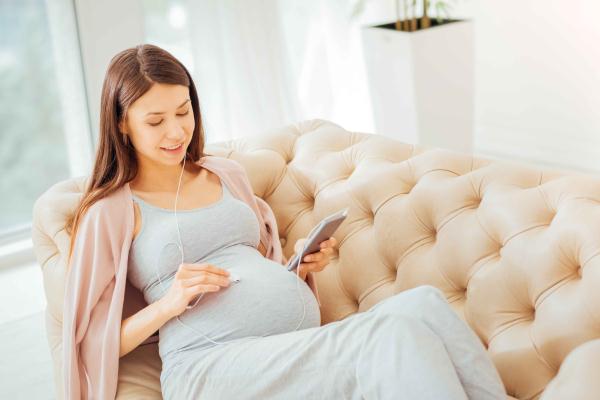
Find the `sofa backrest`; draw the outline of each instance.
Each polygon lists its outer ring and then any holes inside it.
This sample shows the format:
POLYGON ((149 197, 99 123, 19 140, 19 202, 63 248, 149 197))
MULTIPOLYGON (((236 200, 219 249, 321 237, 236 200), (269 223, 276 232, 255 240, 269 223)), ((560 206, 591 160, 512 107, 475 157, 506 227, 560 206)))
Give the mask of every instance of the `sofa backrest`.
MULTIPOLYGON (((305 236, 323 217, 349 206, 349 215, 334 236, 339 240, 339 256, 317 277, 324 324, 366 310, 389 295, 426 283, 442 289, 455 311, 474 329, 496 364, 509 394, 517 398, 536 398, 556 374, 564 359, 577 346, 600 336, 600 257, 600 178, 581 174, 547 170, 525 165, 488 160, 444 150, 420 148, 374 134, 350 132, 328 121, 310 120, 257 136, 206 145, 208 153, 234 159, 244 166, 256 194, 268 202, 276 215, 284 255, 291 256, 296 239, 305 236)), ((83 190, 84 178, 76 178, 54 185, 35 203, 33 232, 36 254, 43 269, 49 316, 48 338, 53 349, 59 349, 63 289, 69 240, 64 229, 65 217, 73 212, 83 190)), ((60 368, 59 352, 54 350, 55 368, 60 368)))

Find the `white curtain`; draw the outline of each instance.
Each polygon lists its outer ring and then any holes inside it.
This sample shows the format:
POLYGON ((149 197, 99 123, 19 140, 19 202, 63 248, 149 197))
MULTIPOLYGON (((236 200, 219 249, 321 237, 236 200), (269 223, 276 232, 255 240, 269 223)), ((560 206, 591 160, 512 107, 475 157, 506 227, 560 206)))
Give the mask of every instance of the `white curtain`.
POLYGON ((351 130, 373 131, 373 121, 362 54, 358 22, 350 18, 352 3, 345 0, 320 1, 316 0, 297 1, 291 0, 188 0, 186 4, 191 53, 193 57, 194 73, 209 142, 257 134, 305 119, 320 118, 331 120, 351 130))

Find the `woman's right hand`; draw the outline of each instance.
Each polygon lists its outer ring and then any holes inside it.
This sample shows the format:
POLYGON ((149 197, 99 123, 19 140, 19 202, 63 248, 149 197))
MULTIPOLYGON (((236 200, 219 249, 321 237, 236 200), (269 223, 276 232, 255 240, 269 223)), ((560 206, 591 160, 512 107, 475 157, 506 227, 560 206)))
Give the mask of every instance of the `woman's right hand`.
POLYGON ((199 264, 180 264, 170 287, 165 295, 159 300, 162 304, 163 310, 168 316, 173 317, 180 315, 184 312, 192 299, 205 292, 214 292, 218 291, 223 287, 228 287, 230 283, 229 278, 230 273, 226 270, 207 263, 199 264))

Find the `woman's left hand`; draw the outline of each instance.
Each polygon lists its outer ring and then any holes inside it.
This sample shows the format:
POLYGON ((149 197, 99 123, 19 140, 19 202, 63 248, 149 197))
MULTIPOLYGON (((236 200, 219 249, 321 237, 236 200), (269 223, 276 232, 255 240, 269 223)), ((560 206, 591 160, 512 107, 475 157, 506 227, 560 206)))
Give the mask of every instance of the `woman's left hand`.
MULTIPOLYGON (((330 257, 334 254, 337 241, 333 236, 328 239, 320 243, 320 251, 305 255, 298 268, 298 274, 304 281, 309 272, 318 272, 323 270, 330 262, 330 257)), ((296 243, 294 249, 296 254, 301 251, 306 240, 306 238, 301 238, 296 243)))

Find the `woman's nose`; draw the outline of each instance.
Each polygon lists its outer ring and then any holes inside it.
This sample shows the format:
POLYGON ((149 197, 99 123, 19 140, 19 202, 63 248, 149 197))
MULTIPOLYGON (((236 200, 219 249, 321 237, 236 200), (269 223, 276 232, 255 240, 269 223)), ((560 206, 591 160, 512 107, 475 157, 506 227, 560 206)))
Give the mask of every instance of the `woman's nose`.
POLYGON ((182 125, 176 121, 172 121, 167 127, 167 136, 168 138, 173 140, 182 139, 185 137, 185 131, 182 125))

